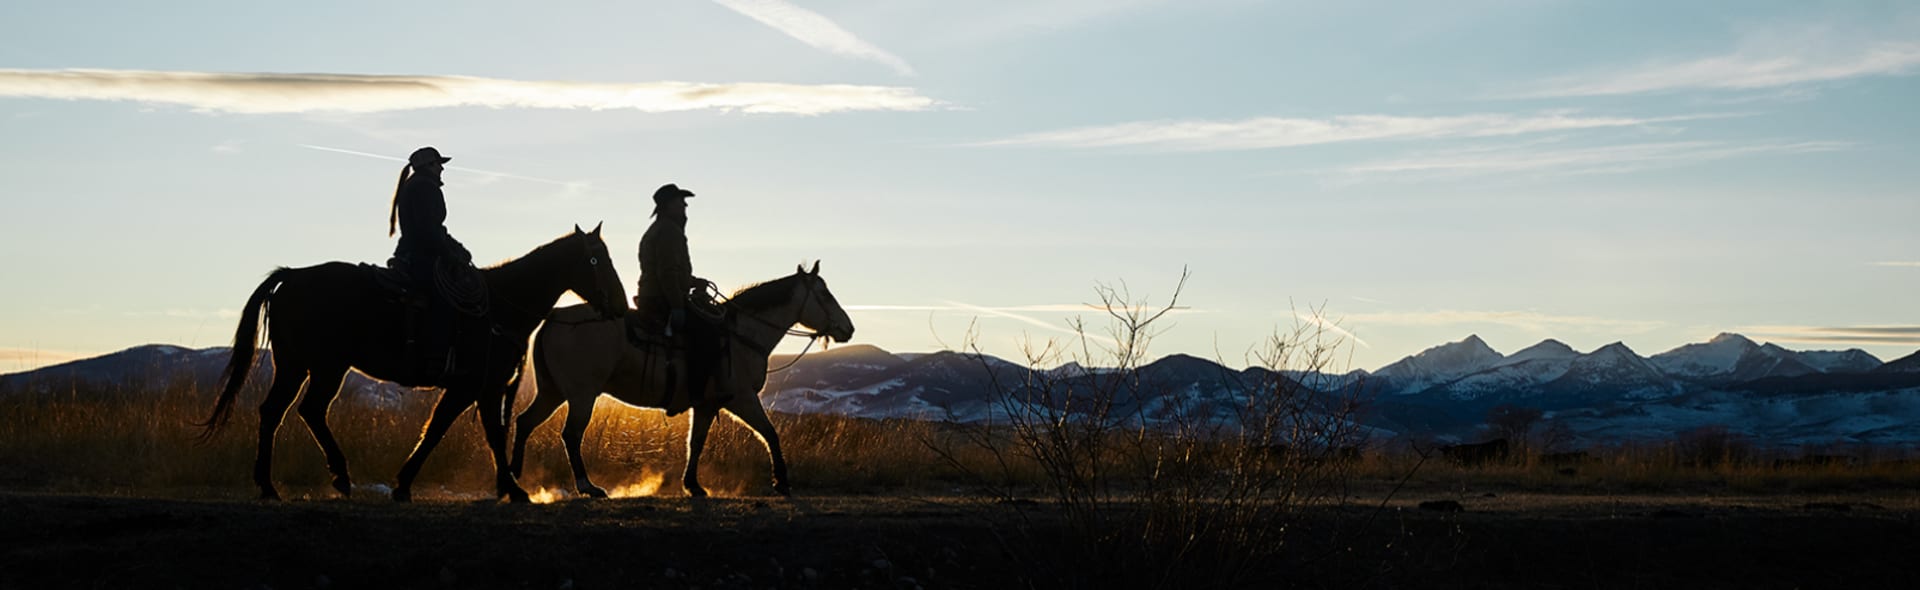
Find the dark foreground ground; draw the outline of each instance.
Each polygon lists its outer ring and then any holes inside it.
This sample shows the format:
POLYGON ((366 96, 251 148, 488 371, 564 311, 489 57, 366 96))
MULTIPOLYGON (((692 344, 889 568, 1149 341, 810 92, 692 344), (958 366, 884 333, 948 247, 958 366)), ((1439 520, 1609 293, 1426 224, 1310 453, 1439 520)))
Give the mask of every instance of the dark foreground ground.
MULTIPOLYGON (((1012 507, 968 500, 857 496, 694 500, 673 496, 521 506, 447 500, 400 506, 371 498, 283 503, 0 493, 0 588, 186 588, 190 589, 439 588, 912 588, 1189 587, 1178 580, 1103 577, 1107 564, 1077 564, 1050 551, 1048 539, 1065 539, 1046 504, 1012 507)), ((1920 514, 1912 494, 1853 498, 1705 498, 1522 496, 1460 498, 1466 512, 1425 511, 1399 500, 1386 508, 1316 509, 1290 524, 1296 559, 1267 563, 1240 585, 1256 587, 1441 588, 1920 588, 1920 514)))

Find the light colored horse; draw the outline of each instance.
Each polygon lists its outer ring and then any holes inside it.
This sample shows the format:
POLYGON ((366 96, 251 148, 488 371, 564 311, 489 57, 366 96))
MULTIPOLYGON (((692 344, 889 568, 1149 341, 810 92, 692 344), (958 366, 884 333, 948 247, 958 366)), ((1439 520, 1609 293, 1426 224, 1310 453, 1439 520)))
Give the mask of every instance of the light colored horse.
POLYGON ((769 451, 775 491, 790 495, 790 485, 777 434, 757 395, 766 380, 772 348, 798 323, 842 343, 851 338, 855 327, 819 275, 818 261, 811 270, 800 267, 796 274, 743 289, 727 302, 731 317, 727 322, 731 340, 724 359, 715 364, 709 392, 732 392, 731 400, 724 404, 693 405, 688 402, 685 385, 667 386, 668 358, 664 345, 636 346, 628 340, 623 320, 604 320, 582 305, 555 310, 535 338, 533 349, 537 394, 530 406, 517 417, 509 471, 517 477, 522 472, 525 447, 531 432, 546 421, 562 405, 571 405, 562 435, 578 492, 593 497, 607 497, 607 492, 590 482, 580 448, 597 399, 603 392, 628 405, 677 410, 693 406, 682 486, 691 497, 705 497, 697 476, 699 458, 713 420, 723 408, 757 433, 769 451))

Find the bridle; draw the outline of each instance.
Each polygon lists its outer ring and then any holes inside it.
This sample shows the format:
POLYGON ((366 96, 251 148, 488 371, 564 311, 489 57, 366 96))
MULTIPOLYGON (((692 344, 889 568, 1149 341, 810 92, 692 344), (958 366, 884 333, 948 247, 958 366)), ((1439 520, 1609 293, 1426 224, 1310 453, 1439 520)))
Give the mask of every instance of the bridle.
MULTIPOLYGON (((582 248, 586 255, 592 276, 591 282, 597 299, 601 303, 595 307, 606 306, 619 308, 623 313, 625 310, 625 301, 609 301, 606 286, 600 282, 597 270, 598 265, 601 261, 592 250, 587 240, 588 234, 581 233, 582 243, 582 248)), ((614 319, 619 315, 606 312, 601 310, 601 315, 607 319, 614 319)), ((599 231, 596 226, 595 232, 599 231)))
MULTIPOLYGON (((796 308, 793 319, 784 324, 777 324, 750 312, 742 312, 738 314, 770 327, 783 330, 786 336, 795 336, 808 338, 808 345, 788 363, 778 368, 767 370, 768 375, 790 368, 806 355, 815 343, 826 341, 830 338, 829 332, 796 330, 792 326, 798 324, 808 310, 809 303, 819 308, 822 313, 831 319, 832 315, 826 308, 824 300, 817 296, 812 275, 804 273, 808 278, 802 280, 805 291, 800 304, 796 308)), ((743 339, 736 331, 729 330, 734 338, 743 342, 760 354, 771 356, 772 347, 763 348, 743 339)), ((721 304, 731 306, 731 300, 721 304)), ((828 331, 832 330, 834 326, 829 326, 828 331)), ((823 344, 823 350, 828 346, 823 344)))

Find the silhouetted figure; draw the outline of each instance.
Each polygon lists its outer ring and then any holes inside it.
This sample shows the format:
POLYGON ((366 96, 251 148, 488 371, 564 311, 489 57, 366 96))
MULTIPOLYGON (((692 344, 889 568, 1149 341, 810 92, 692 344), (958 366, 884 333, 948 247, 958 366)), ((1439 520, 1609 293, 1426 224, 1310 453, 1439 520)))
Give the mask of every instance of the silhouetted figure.
MULTIPOLYGON (((641 239, 638 254, 641 270, 634 303, 641 319, 634 329, 641 331, 657 329, 671 347, 677 347, 684 351, 685 370, 675 372, 687 391, 689 402, 698 405, 708 402, 724 403, 730 392, 715 392, 717 399, 706 399, 707 383, 713 361, 719 350, 718 328, 705 321, 688 322, 689 299, 696 297, 705 303, 708 282, 693 275, 686 235, 687 200, 695 193, 667 183, 654 193, 654 220, 641 239)), ((646 341, 651 334, 641 333, 635 336, 646 341)))
POLYGON ((422 147, 412 153, 400 174, 390 211, 389 237, 398 231, 400 238, 390 266, 407 274, 415 290, 414 303, 426 307, 427 320, 424 332, 412 328, 414 314, 409 314, 408 353, 417 360, 423 372, 430 375, 455 371, 450 365, 450 349, 455 310, 436 298, 436 268, 444 261, 463 266, 471 264, 471 255, 465 247, 450 235, 444 224, 447 214, 442 177, 444 166, 451 158, 442 156, 434 147, 422 147))

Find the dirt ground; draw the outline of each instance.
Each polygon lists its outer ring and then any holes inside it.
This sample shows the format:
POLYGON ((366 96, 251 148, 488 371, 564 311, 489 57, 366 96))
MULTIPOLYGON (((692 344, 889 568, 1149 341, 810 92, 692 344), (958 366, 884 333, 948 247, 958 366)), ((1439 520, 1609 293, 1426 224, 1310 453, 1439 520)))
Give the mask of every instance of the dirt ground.
MULTIPOLYGON (((0 493, 0 588, 330 589, 335 588, 910 588, 1193 587, 1180 581, 1101 576, 1111 564, 1071 563, 1047 546, 1060 522, 1047 503, 1010 505, 968 499, 879 496, 691 499, 676 495, 521 506, 443 498, 404 506, 375 498, 264 503, 241 500, 0 493)), ((1234 586, 1369 588, 1917 588, 1920 580, 1920 498, 1906 492, 1813 497, 1632 497, 1454 493, 1459 513, 1419 509, 1433 494, 1411 494, 1376 510, 1374 501, 1311 510, 1287 522, 1294 558, 1269 564, 1234 586)))

